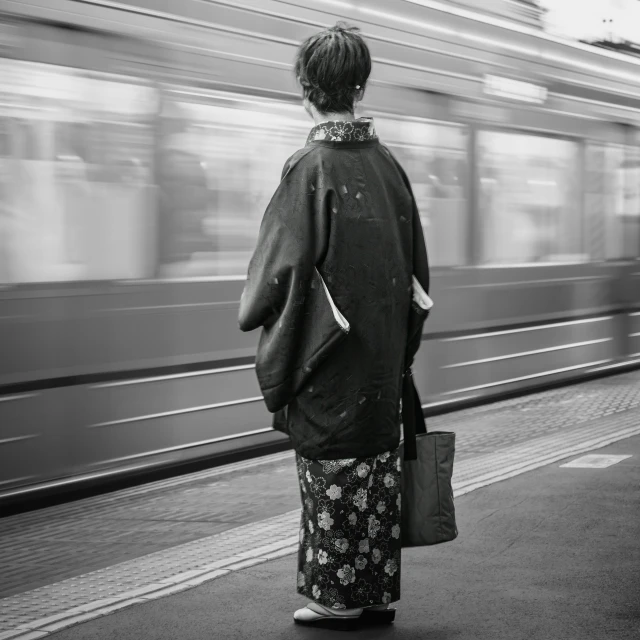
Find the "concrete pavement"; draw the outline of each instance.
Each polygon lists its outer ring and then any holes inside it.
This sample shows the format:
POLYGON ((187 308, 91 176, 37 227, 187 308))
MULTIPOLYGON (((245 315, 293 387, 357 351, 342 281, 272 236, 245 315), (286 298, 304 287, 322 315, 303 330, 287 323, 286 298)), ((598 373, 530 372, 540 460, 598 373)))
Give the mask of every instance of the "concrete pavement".
MULTIPOLYGON (((299 509, 299 492, 292 453, 285 453, 263 459, 231 465, 0 519, 0 634, 12 625, 5 612, 16 604, 6 598, 141 558, 139 569, 151 569, 144 558, 153 553, 170 555, 175 549, 176 563, 186 572, 185 554, 179 549, 187 544, 207 543, 214 536, 227 533, 231 539, 239 528, 299 509)), ((570 431, 600 433, 630 424, 640 424, 636 418, 640 401, 640 371, 523 397, 436 417, 429 420, 429 429, 456 431, 456 474, 462 472, 465 464, 497 454, 500 459, 513 448, 522 445, 525 457, 530 443, 538 442, 553 449, 558 444, 546 444, 545 437, 563 439, 570 431)), ((34 606, 45 594, 34 594, 34 599, 24 603, 38 618, 60 613, 55 607, 43 607, 35 613, 34 606)), ((82 585, 64 605, 69 608, 86 603, 81 597, 88 587, 82 585)), ((150 571, 150 582, 165 579, 165 573, 150 571)), ((16 624, 24 622, 26 616, 17 616, 16 624)), ((470 473, 480 476, 479 467, 470 473)), ((121 574, 113 578, 121 583, 121 574)))
MULTIPOLYGON (((603 469, 564 468, 566 460, 499 482, 457 498, 459 537, 456 541, 436 547, 404 550, 402 596, 394 626, 353 632, 351 637, 444 640, 623 640, 640 638, 640 435, 613 443, 592 453, 631 454, 630 458, 603 469)), ((292 611, 306 602, 295 593, 296 556, 286 557, 231 573, 187 591, 141 604, 53 634, 54 640, 163 640, 321 638, 345 634, 293 626, 292 611)))

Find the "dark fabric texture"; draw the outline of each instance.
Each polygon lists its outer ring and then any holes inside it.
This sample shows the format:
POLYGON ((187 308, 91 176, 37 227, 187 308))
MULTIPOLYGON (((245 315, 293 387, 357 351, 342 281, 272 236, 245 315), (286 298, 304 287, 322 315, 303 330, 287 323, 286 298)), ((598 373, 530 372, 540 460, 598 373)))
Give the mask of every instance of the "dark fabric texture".
POLYGON ((394 602, 400 599, 401 539, 401 462, 399 454, 396 450, 371 457, 340 460, 309 460, 297 455, 297 468, 303 506, 301 522, 297 586, 299 593, 325 606, 338 609, 357 608, 394 602))
POLYGON ((377 140, 370 120, 352 128, 353 134, 334 132, 322 139, 313 139, 285 164, 282 180, 264 215, 240 305, 239 324, 243 332, 263 327, 256 359, 256 373, 268 408, 275 414, 273 427, 288 434, 296 451, 308 459, 335 459, 376 455, 397 448, 400 439, 399 410, 403 372, 410 366, 419 347, 425 315, 416 316, 411 303, 412 274, 429 292, 429 265, 419 216, 407 176, 388 149, 377 140), (311 290, 317 266, 339 310, 350 324, 350 332, 338 340, 326 309, 311 290), (299 354, 310 354, 308 333, 310 326, 317 333, 312 352, 323 351, 315 361, 299 354), (333 339, 335 344, 323 349, 322 344, 333 339))
POLYGON ((404 451, 404 460, 417 460, 417 453, 416 434, 426 433, 426 423, 420 399, 416 389, 411 369, 404 374, 402 394, 402 419, 404 439, 403 445, 404 451))
POLYGON ((455 514, 452 479, 455 450, 455 432, 427 432, 426 424, 419 397, 410 370, 404 376, 402 408, 404 440, 398 449, 402 460, 402 546, 426 546, 454 540, 458 536, 455 514))
POLYGON ((276 331, 262 331, 256 369, 267 408, 273 413, 280 411, 302 391, 305 384, 326 358, 347 335, 336 321, 318 272, 314 268, 305 298, 299 302, 303 307, 295 327, 297 334, 296 347, 284 352, 281 345, 282 334, 276 331), (283 368, 270 366, 275 359, 285 365, 283 368))
POLYGON ((404 457, 406 442, 400 445, 400 455, 403 459, 402 478, 402 547, 434 545, 454 540, 458 535, 455 513, 452 479, 455 450, 455 432, 446 432, 434 431, 427 433, 418 432, 415 445, 417 452, 416 459, 408 460, 404 457))

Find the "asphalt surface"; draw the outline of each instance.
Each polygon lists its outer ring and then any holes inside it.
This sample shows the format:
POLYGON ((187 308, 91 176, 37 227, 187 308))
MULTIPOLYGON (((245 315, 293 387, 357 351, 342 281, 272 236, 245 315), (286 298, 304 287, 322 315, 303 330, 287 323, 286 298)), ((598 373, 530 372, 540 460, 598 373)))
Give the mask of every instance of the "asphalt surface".
POLYGON ((403 551, 402 598, 394 626, 348 633, 294 626, 291 612, 306 603, 295 591, 296 556, 290 556, 232 573, 188 591, 126 609, 53 634, 55 640, 212 640, 345 637, 445 640, 611 640, 640 639, 640 437, 632 437, 591 453, 632 454, 630 458, 604 469, 563 468, 557 463, 469 493, 456 500, 460 537, 449 544, 403 551))

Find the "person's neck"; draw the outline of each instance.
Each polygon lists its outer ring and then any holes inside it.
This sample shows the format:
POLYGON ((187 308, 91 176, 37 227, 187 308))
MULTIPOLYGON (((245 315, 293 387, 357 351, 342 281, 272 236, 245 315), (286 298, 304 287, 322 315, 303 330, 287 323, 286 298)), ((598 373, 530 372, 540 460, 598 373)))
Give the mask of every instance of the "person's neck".
POLYGON ((354 114, 349 112, 333 113, 321 113, 314 109, 313 108, 312 115, 315 125, 330 121, 350 122, 357 119, 354 114))

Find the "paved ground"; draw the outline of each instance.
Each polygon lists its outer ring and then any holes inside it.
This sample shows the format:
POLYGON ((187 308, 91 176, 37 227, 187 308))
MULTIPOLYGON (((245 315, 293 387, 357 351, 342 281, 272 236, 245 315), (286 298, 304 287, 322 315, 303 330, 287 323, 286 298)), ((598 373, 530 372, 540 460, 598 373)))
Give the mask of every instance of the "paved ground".
MULTIPOLYGON (((299 493, 292 456, 280 454, 269 458, 266 464, 239 464, 178 479, 160 482, 30 513, 0 519, 0 565, 2 573, 0 600, 5 597, 191 542, 299 508, 299 493)), ((455 431, 457 436, 456 461, 463 461, 556 433, 635 411, 640 405, 640 371, 430 419, 429 428, 455 431)))
MULTIPOLYGON (((394 627, 354 632, 351 637, 444 640, 619 640, 640 638, 640 437, 636 436, 601 449, 597 453, 629 454, 633 457, 605 469, 564 468, 557 463, 462 496, 457 502, 460 535, 457 541, 436 547, 405 550, 403 554, 403 595, 394 627)), ((220 640, 342 637, 344 633, 294 627, 290 613, 305 602, 295 594, 295 556, 290 556, 230 574, 191 590, 127 609, 54 634, 55 640, 175 640, 220 640)))
MULTIPOLYGON (((291 590, 299 513, 299 495, 292 455, 286 453, 142 486, 0 520, 0 639, 36 640, 73 624, 86 623, 67 632, 78 637, 127 638, 137 623, 149 627, 141 636, 163 638, 171 630, 186 637, 254 638, 260 610, 269 622, 264 629, 278 638, 303 632, 289 627, 290 611, 297 599, 291 590), (263 592, 243 627, 238 605, 228 593, 247 599, 258 584, 263 592), (196 602, 205 609, 204 617, 176 607, 173 602, 196 602), (156 603, 160 612, 140 619, 137 610, 154 612, 150 600, 156 603), (125 630, 107 631, 116 620, 125 620, 125 630)), ((639 536, 628 514, 639 513, 637 465, 612 488, 593 484, 593 480, 611 478, 637 460, 637 456, 608 470, 594 471, 559 469, 558 481, 565 494, 555 494, 544 478, 565 459, 609 444, 618 451, 637 445, 640 432, 640 371, 431 419, 429 428, 456 431, 457 443, 454 488, 461 510, 461 540, 435 549, 406 551, 404 590, 418 601, 404 598, 400 608, 409 607, 407 620, 416 626, 414 609, 453 617, 451 604, 477 602, 477 609, 466 613, 489 628, 490 619, 482 612, 482 592, 495 609, 509 603, 503 614, 525 619, 539 606, 550 612, 559 604, 577 602, 566 610, 587 606, 578 592, 590 601, 586 618, 595 620, 605 600, 618 608, 624 590, 615 581, 628 579, 614 553, 618 553, 639 576, 637 549, 625 541, 639 536), (628 502, 629 513, 608 518, 606 500, 619 507, 628 502), (513 556, 523 540, 530 542, 537 554, 513 556), (566 484, 571 477, 589 479, 592 495, 579 484, 566 484), (583 528, 584 536, 562 542, 577 527, 583 528), (612 550, 613 575, 602 558, 612 550), (591 599, 595 588, 607 593, 604 600, 591 599), (564 578, 585 569, 574 585, 564 578), (511 605, 519 601, 523 612, 515 614, 511 605), (542 477, 541 492, 532 479, 542 477), (435 584, 430 578, 434 570, 440 577, 435 584), (452 560, 466 560, 454 570, 452 560), (543 471, 525 472, 552 464, 543 471)), ((468 627, 446 627, 452 621, 441 617, 433 638, 471 637, 468 627), (437 636, 437 628, 450 631, 437 636)), ((574 638, 578 635, 543 635, 522 637, 574 638)), ((639 613, 635 610, 628 620, 637 625, 639 613)), ((611 611, 602 610, 602 620, 610 620, 611 611)), ((395 630, 374 633, 403 633, 399 624, 395 630)), ((640 584, 633 586, 640 602, 640 584)), ((545 629, 546 617, 535 623, 545 629)), ((607 635, 583 637, 628 637, 607 635)))

